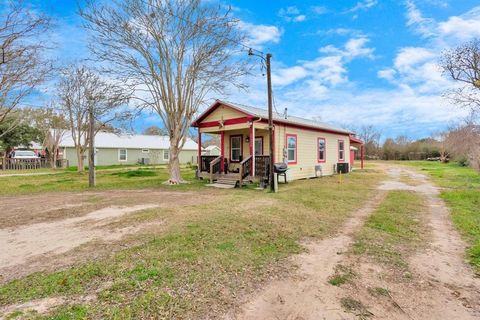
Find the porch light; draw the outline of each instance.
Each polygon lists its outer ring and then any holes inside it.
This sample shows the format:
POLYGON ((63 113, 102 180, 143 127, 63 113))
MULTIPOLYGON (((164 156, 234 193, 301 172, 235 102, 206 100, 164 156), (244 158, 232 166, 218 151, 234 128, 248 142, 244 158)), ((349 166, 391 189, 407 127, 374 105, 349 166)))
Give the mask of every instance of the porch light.
POLYGON ((250 138, 248 135, 245 140, 248 144, 250 142, 250 138))

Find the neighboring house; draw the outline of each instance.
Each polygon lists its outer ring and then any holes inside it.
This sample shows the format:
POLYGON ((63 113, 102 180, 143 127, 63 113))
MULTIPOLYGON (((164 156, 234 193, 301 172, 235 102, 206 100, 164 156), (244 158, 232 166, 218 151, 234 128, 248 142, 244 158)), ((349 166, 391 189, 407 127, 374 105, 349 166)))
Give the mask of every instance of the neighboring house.
MULTIPOLYGON (((237 172, 242 176, 239 180, 258 178, 266 175, 269 156, 268 111, 263 109, 218 100, 194 121, 192 126, 198 128, 199 134, 199 143, 201 143, 202 133, 217 134, 221 135, 220 156, 216 159, 211 156, 202 156, 199 163, 199 176, 222 180, 225 172, 237 172), (210 164, 215 175, 210 175, 210 164)), ((334 174, 337 168, 348 165, 350 169, 353 164, 353 147, 363 150, 363 142, 355 137, 352 132, 326 124, 302 118, 274 113, 273 117, 274 125, 274 163, 283 162, 288 164, 287 179, 292 180, 334 174)), ((198 150, 200 156, 201 150, 198 150)))
POLYGON ((214 145, 211 145, 204 148, 203 149, 202 155, 214 155, 218 156, 221 154, 221 150, 218 146, 214 145))
MULTIPOLYGON (((119 135, 113 133, 99 132, 95 137, 96 158, 95 159, 96 165, 109 165, 132 164, 142 163, 149 164, 167 164, 169 160, 169 150, 170 144, 168 136, 138 135, 121 134, 119 135)), ((68 160, 70 166, 77 166, 76 150, 70 132, 66 132, 60 143, 61 157, 68 160)), ((197 143, 190 139, 187 139, 180 154, 180 163, 195 163, 197 160, 197 152, 198 148, 197 143)), ((88 149, 84 156, 88 156, 88 149)), ((86 166, 89 163, 85 162, 86 166)))

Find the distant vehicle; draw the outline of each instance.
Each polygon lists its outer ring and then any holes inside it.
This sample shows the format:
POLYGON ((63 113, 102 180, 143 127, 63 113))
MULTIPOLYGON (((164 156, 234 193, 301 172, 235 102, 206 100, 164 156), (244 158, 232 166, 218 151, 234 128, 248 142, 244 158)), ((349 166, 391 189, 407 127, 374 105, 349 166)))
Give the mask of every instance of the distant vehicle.
POLYGON ((11 153, 11 158, 14 159, 38 159, 40 158, 36 155, 34 151, 22 150, 16 150, 11 153))

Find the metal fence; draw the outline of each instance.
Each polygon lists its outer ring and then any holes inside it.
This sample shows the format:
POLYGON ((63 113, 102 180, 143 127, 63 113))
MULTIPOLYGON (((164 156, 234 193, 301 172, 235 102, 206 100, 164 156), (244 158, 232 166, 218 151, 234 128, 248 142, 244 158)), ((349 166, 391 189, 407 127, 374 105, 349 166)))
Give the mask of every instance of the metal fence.
MULTIPOLYGON (((3 170, 30 170, 46 168, 52 168, 51 163, 48 159, 38 158, 40 159, 11 159, 7 158, 7 159, 0 158, 0 168, 3 170)), ((58 159, 56 162, 56 168, 64 168, 68 167, 68 159, 58 159)))

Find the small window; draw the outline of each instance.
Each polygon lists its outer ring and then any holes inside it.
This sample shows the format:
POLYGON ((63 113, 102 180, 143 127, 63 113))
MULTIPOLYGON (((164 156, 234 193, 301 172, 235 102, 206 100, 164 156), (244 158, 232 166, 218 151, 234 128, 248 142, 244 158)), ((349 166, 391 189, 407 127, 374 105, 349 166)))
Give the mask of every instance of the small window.
POLYGON ((318 138, 318 162, 325 162, 326 160, 326 142, 325 138, 318 138))
POLYGON ((119 161, 127 161, 127 150, 125 149, 119 149, 119 161))
POLYGON ((142 149, 142 153, 150 153, 150 150, 148 149, 142 149))
POLYGON ((170 154, 168 149, 164 149, 166 150, 163 150, 163 159, 164 161, 168 161, 169 159, 169 154, 170 154))
POLYGON ((230 158, 232 162, 237 162, 241 161, 242 149, 242 136, 231 136, 230 139, 230 147, 231 151, 230 158))
POLYGON ((339 161, 344 161, 345 159, 345 145, 343 140, 339 140, 338 143, 338 157, 339 161))
POLYGON ((288 163, 296 163, 297 161, 297 136, 295 135, 287 135, 287 159, 288 163))

